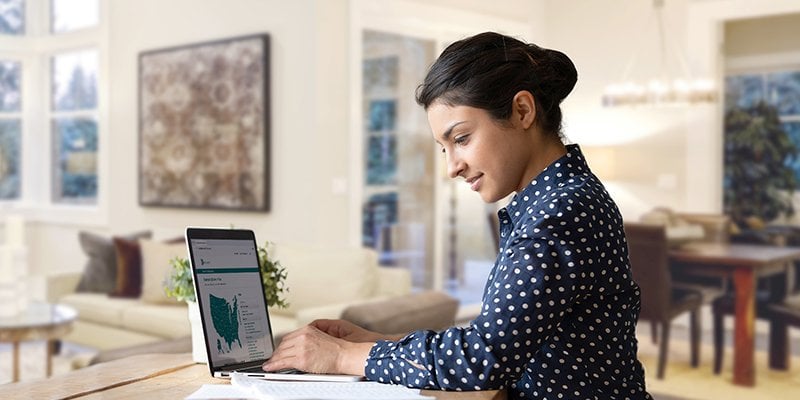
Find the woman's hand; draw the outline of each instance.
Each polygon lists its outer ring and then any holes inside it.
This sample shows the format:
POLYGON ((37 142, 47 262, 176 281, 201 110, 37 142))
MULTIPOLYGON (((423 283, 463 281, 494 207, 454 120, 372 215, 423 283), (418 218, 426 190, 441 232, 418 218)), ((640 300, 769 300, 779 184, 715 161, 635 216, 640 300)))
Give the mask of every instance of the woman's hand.
MULTIPOLYGON (((270 359, 261 367, 266 371, 275 371, 290 368, 312 373, 334 373, 354 375, 363 375, 364 364, 374 343, 369 342, 359 343, 351 342, 324 332, 311 324, 286 335, 270 359)), ((346 334, 347 331, 342 329, 336 332, 346 334)))

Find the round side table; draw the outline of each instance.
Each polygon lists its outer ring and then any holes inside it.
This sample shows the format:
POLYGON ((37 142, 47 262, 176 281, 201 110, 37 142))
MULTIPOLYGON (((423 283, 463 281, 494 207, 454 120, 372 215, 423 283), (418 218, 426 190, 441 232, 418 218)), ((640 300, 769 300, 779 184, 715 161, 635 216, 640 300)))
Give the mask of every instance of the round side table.
POLYGON ((48 378, 52 373, 52 357, 55 345, 55 341, 70 332, 77 313, 73 308, 63 305, 35 302, 30 304, 26 310, 15 316, 0 318, 0 342, 11 342, 13 347, 13 356, 12 360, 13 366, 12 382, 17 382, 19 378, 19 345, 21 341, 42 340, 47 340, 46 349, 46 371, 48 378))

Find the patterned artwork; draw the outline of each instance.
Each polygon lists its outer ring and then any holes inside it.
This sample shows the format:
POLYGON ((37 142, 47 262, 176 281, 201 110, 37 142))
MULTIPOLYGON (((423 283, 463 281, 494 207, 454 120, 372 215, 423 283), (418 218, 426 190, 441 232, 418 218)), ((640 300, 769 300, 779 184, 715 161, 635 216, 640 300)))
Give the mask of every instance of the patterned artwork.
POLYGON ((269 37, 265 34, 145 52, 140 55, 140 203, 144 205, 265 211, 269 209, 268 132, 269 37))

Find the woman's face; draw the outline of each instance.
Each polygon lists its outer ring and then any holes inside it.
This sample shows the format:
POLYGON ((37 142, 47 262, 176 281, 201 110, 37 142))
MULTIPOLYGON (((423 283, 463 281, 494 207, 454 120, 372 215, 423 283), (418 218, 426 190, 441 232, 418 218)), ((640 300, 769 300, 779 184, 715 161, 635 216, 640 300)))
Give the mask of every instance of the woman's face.
POLYGON ((503 123, 494 120, 485 110, 467 106, 450 106, 435 101, 427 110, 428 119, 435 141, 440 144, 446 159, 448 175, 452 178, 463 177, 472 190, 477 192, 486 203, 496 202, 514 191, 519 191, 530 183, 527 179, 532 153, 530 134, 513 122, 503 123))

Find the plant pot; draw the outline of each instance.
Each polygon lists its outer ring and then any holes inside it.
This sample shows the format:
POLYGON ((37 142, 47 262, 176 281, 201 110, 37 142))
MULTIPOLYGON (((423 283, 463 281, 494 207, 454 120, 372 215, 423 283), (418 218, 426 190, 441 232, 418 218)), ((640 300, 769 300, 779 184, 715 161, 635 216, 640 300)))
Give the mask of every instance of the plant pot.
POLYGON ((199 305, 195 302, 187 302, 188 308, 188 318, 191 325, 192 347, 192 359, 197 363, 207 363, 207 355, 200 314, 199 305))

